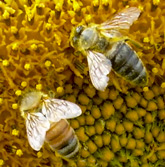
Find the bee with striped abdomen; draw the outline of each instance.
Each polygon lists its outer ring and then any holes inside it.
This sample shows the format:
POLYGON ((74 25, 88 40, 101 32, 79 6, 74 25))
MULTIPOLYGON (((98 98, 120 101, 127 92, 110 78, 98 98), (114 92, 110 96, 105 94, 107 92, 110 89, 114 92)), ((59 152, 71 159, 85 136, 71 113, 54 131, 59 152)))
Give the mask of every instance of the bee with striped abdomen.
POLYGON ((49 97, 41 92, 35 91, 31 91, 33 92, 26 93, 21 102, 20 109, 22 116, 25 118, 26 122, 26 128, 28 140, 30 145, 34 150, 39 151, 41 148, 45 140, 48 144, 49 144, 52 150, 56 151, 61 155, 67 158, 71 158, 72 157, 78 152, 79 148, 79 142, 77 137, 73 129, 69 124, 66 119, 74 118, 75 117, 79 116, 82 112, 79 106, 75 104, 68 101, 58 99, 54 99, 49 97))
POLYGON ((92 83, 96 89, 104 91, 108 84, 109 79, 107 75, 111 72, 111 68, 118 74, 130 82, 136 85, 147 85, 147 73, 142 61, 138 56, 136 52, 127 44, 119 31, 121 29, 129 29, 135 20, 136 21, 140 14, 140 10, 135 7, 131 7, 125 9, 118 13, 112 18, 101 24, 91 24, 88 26, 80 25, 73 29, 70 36, 71 40, 71 45, 77 50, 82 52, 83 54, 87 55, 87 59, 89 68, 89 72, 92 83))

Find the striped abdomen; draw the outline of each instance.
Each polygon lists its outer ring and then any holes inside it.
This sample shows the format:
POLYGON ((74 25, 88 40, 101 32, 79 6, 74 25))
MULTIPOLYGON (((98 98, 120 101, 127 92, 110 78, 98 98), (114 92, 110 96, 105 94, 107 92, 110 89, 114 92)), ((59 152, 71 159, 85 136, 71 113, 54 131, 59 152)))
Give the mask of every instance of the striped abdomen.
POLYGON ((113 46, 111 50, 107 51, 106 55, 111 61, 113 70, 123 77, 127 80, 137 85, 146 85, 147 83, 147 73, 145 68, 142 62, 138 56, 137 56, 136 52, 132 50, 130 46, 124 42, 119 42, 113 46))
POLYGON ((72 157, 78 152, 79 148, 79 144, 78 139, 73 129, 69 124, 67 120, 63 119, 58 122, 53 123, 51 124, 51 128, 47 131, 45 141, 48 142, 52 150, 56 151, 63 156, 67 158, 71 158, 72 157))

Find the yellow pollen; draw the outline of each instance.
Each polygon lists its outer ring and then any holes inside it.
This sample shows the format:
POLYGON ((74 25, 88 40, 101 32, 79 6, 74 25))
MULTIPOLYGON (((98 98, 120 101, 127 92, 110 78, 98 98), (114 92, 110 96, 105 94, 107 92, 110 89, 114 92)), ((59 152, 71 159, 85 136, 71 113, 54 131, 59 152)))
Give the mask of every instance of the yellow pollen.
POLYGON ((79 11, 80 9, 80 8, 79 4, 75 1, 74 0, 73 7, 74 11, 79 11))
POLYGON ((3 102, 3 98, 0 98, 0 106, 3 102))
POLYGON ((21 84, 22 87, 26 87, 27 86, 27 82, 26 81, 22 81, 21 84))
POLYGON ((22 93, 22 91, 20 90, 16 90, 15 94, 18 96, 20 96, 22 93))
POLYGON ((18 49, 18 44, 16 43, 14 43, 12 47, 12 50, 17 51, 18 49))
POLYGON ((25 71, 26 70, 30 70, 31 66, 29 63, 26 63, 24 66, 25 71))
POLYGON ((50 30, 52 26, 50 23, 47 23, 45 26, 47 30, 50 30))
POLYGON ((60 3, 57 3, 55 7, 55 8, 57 11, 61 11, 62 9, 62 7, 60 3))
POLYGON ((106 6, 109 4, 109 0, 102 0, 102 4, 106 6))
POLYGON ((40 3, 39 5, 38 3, 38 7, 43 8, 45 7, 45 4, 44 3, 40 3))
POLYGON ((158 71, 158 70, 155 66, 152 70, 152 72, 156 74, 158 71))
POLYGON ((94 0, 93 3, 94 6, 99 6, 99 1, 98 0, 94 0))
POLYGON ((0 165, 3 165, 4 164, 4 160, 0 159, 0 165))
POLYGON ((142 12, 143 10, 144 9, 142 5, 139 5, 138 7, 142 12))
POLYGON ((50 60, 46 60, 45 63, 45 67, 49 68, 51 65, 51 61, 50 60))
POLYGON ((151 40, 147 37, 145 37, 143 40, 143 42, 147 43, 151 40))
POLYGON ((2 63, 3 66, 8 66, 9 65, 9 61, 7 60, 3 60, 2 63))
POLYGON ((16 155, 21 156, 23 155, 23 153, 21 149, 19 149, 16 151, 16 155))
POLYGON ((12 106, 13 109, 17 109, 18 108, 18 104, 17 103, 13 103, 12 106))
POLYGON ((32 11, 28 11, 27 14, 27 18, 29 22, 33 19, 33 16, 32 11))
POLYGON ((11 26, 11 33, 16 34, 18 31, 17 27, 13 26, 11 26))
POLYGON ((56 34, 54 34, 54 36, 58 45, 62 44, 61 43, 61 40, 59 36, 56 34))
POLYGON ((92 18, 92 16, 90 15, 86 15, 85 20, 87 21, 85 22, 90 22, 92 18))
POLYGON ((42 157, 42 152, 38 152, 37 155, 38 158, 42 157))
POLYGON ((12 132, 13 137, 14 136, 18 136, 19 135, 19 131, 17 129, 13 129, 12 132))
POLYGON ((145 92, 146 92, 150 89, 148 87, 144 87, 143 90, 145 92))
MULTIPOLYGON (((7 10, 10 14, 14 14, 16 10, 10 7, 8 7, 7 10)), ((7 0, 10 1, 10 4, 12 0, 7 0)))
POLYGON ((37 46, 36 44, 33 44, 30 46, 32 50, 36 51, 38 47, 37 46))
POLYGON ((161 85, 162 88, 165 88, 165 83, 164 81, 161 85))
POLYGON ((63 93, 64 90, 63 87, 57 87, 57 93, 63 93))
POLYGON ((41 90, 42 88, 42 84, 37 84, 36 87, 37 90, 41 90))
POLYGON ((8 11, 6 10, 5 10, 2 16, 4 19, 9 19, 10 15, 8 11))

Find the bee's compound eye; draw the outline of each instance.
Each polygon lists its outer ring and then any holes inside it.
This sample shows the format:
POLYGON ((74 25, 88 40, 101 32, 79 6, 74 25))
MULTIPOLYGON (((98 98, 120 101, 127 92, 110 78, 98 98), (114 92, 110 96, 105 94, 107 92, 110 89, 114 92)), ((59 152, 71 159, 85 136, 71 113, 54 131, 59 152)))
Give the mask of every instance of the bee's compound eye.
POLYGON ((74 46, 77 45, 78 41, 78 37, 74 36, 72 39, 72 42, 74 46))
POLYGON ((82 32, 83 28, 83 26, 78 26, 76 29, 76 33, 79 34, 82 32))

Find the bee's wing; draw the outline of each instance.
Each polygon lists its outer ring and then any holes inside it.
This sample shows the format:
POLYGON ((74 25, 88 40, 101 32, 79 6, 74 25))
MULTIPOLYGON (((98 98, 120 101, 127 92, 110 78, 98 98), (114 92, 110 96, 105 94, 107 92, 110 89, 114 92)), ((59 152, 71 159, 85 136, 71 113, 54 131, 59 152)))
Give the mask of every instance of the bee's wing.
POLYGON ((61 120, 62 119, 68 119, 76 117, 80 115, 81 115, 82 112, 80 107, 77 105, 71 102, 65 100, 57 99, 51 99, 51 98, 46 100, 45 99, 44 104, 42 108, 42 112, 45 116, 46 114, 47 119, 52 122, 57 122, 61 120))
POLYGON ((116 30, 117 33, 117 30, 122 29, 129 29, 130 27, 133 23, 133 22, 137 20, 139 16, 141 11, 136 7, 129 7, 131 8, 127 8, 116 14, 114 17, 98 26, 98 29, 104 31, 108 32, 109 31, 111 32, 112 29, 116 30))
POLYGON ((91 80, 93 85, 97 90, 104 91, 108 84, 109 78, 107 75, 108 75, 111 70, 111 61, 104 56, 103 54, 96 52, 88 51, 87 54, 87 59, 89 68, 89 72, 91 80))
POLYGON ((46 117, 41 113, 30 113, 30 114, 28 113, 26 120, 26 128, 28 140, 30 145, 33 149, 37 151, 40 150, 43 144, 45 139, 46 131, 50 128, 50 124, 46 117))

